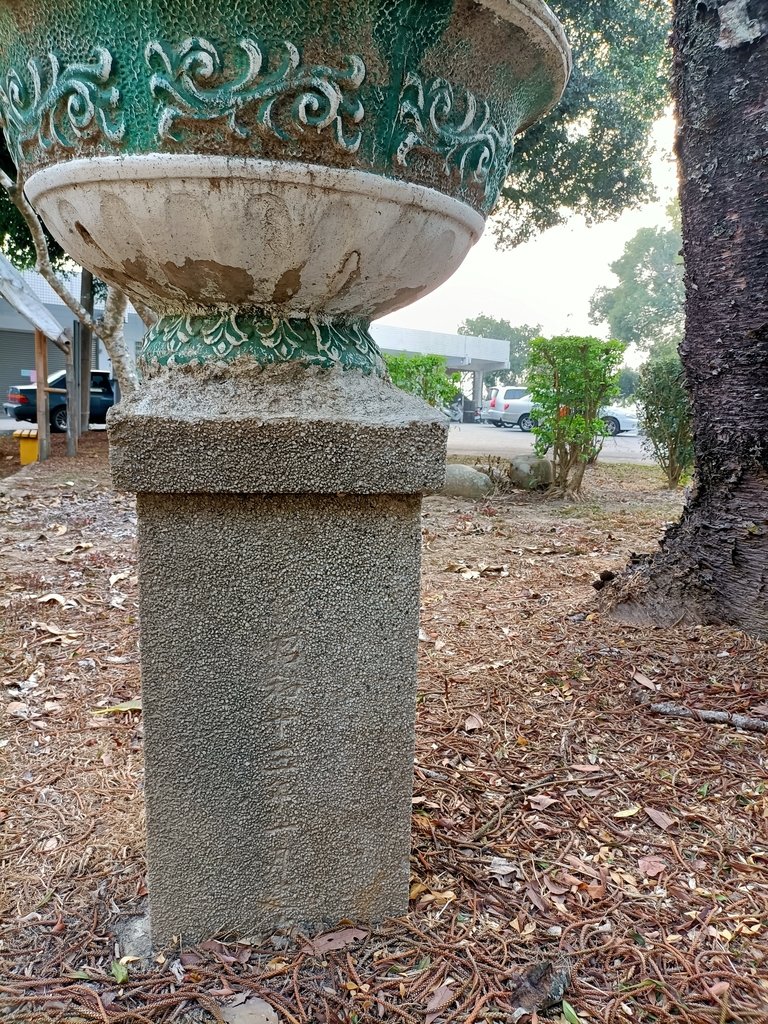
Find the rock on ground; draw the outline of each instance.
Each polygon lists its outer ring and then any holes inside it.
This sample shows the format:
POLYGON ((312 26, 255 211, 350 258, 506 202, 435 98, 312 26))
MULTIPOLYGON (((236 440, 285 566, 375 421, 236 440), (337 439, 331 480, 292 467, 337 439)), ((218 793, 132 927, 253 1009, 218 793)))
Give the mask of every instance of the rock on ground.
POLYGON ((444 495, 471 498, 481 498, 486 496, 492 491, 494 486, 489 476, 465 465, 459 464, 449 464, 446 468, 445 482, 441 492, 444 495))
POLYGON ((514 486, 529 490, 544 488, 552 484, 553 480, 552 464, 548 459, 525 456, 518 456, 510 460, 508 478, 514 486))

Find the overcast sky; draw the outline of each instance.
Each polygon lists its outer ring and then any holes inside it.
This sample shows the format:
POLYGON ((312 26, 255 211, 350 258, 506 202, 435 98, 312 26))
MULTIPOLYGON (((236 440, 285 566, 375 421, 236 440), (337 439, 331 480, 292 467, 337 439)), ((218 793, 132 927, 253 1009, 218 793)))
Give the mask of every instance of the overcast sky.
POLYGON ((587 227, 582 218, 576 218, 511 251, 496 250, 492 231, 489 227, 451 280, 419 301, 382 319, 381 323, 453 334, 464 319, 481 314, 507 319, 513 323, 542 324, 545 334, 606 334, 605 329, 599 330, 589 323, 589 300, 597 286, 616 283, 608 265, 621 256, 626 242, 642 227, 665 223, 665 207, 676 191, 676 171, 671 154, 674 128, 670 115, 657 125, 654 135, 656 149, 653 174, 659 197, 658 202, 624 214, 617 221, 587 227))

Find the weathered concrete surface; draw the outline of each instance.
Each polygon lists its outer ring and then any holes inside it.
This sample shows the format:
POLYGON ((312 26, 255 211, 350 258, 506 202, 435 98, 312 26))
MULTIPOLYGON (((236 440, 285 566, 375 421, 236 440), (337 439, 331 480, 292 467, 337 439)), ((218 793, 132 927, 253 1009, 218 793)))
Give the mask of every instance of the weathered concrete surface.
POLYGON ((139 495, 142 680, 145 712, 150 896, 154 942, 161 945, 180 933, 188 943, 221 932, 246 935, 290 924, 316 927, 346 918, 376 920, 406 911, 419 587, 420 503, 418 497, 139 495))
POLYGON ((246 936, 290 926, 317 928, 348 918, 372 922, 407 910, 421 530, 420 497, 430 482, 442 484, 446 429, 428 407, 375 377, 283 366, 261 372, 251 365, 225 375, 215 368, 170 370, 150 381, 141 397, 117 408, 109 421, 117 484, 138 492, 142 680, 146 742, 149 884, 153 943, 160 947, 179 935, 188 943, 219 933, 246 936))
POLYGON ((443 481, 446 441, 445 419, 419 399, 404 393, 385 380, 356 371, 326 370, 286 362, 262 370, 246 360, 225 366, 185 367, 150 378, 135 397, 123 401, 109 413, 110 454, 115 485, 126 490, 160 493, 210 492, 261 493, 421 493, 439 490, 443 481))

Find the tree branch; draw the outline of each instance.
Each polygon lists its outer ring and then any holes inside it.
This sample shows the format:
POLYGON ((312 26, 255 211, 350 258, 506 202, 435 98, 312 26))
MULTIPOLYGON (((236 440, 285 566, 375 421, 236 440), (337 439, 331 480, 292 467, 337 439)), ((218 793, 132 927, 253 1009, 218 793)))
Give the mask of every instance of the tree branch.
MULTIPOLYGON (((139 382, 134 361, 126 344, 124 334, 124 322, 127 305, 127 297, 121 289, 112 286, 108 288, 104 317, 97 319, 93 318, 84 307, 59 280, 51 264, 47 242, 41 220, 23 193, 23 184, 18 178, 15 182, 0 168, 0 183, 24 218, 32 237, 36 253, 36 270, 44 279, 84 327, 89 328, 102 340, 106 348, 122 394, 129 395, 138 388, 139 382)), ((142 320, 147 315, 152 316, 151 312, 142 307, 142 320)))
POLYGON ((98 333, 96 323, 85 309, 61 282, 56 275, 50 261, 48 246, 40 219, 24 195, 22 184, 13 181, 5 172, 0 169, 0 184, 4 187, 13 203, 22 215, 32 235, 36 253, 36 269, 65 304, 83 325, 90 328, 98 333))
POLYGON ((124 322, 128 301, 125 292, 114 286, 109 286, 107 293, 104 315, 95 325, 95 331, 103 340, 111 361, 113 371, 121 390, 121 394, 126 396, 134 392, 140 385, 134 362, 127 346, 124 334, 124 322))

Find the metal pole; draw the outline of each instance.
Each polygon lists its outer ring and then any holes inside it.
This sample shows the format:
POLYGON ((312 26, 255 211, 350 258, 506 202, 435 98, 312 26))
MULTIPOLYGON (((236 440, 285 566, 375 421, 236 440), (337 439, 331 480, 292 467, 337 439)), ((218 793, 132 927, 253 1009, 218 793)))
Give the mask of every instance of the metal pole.
MULTIPOLYGON (((81 324, 80 337, 80 378, 81 382, 80 405, 80 428, 81 434, 87 432, 89 424, 90 406, 90 377, 92 365, 92 352, 93 338, 91 330, 81 324)), ((93 274, 84 268, 81 275, 80 303, 92 317, 94 306, 93 283, 93 274)))
POLYGON ((78 449, 80 420, 79 411, 79 393, 76 369, 76 354, 74 340, 71 336, 65 356, 66 383, 67 397, 67 456, 72 457, 77 455, 78 449))
POLYGON ((49 458, 50 452, 50 436, 49 403, 47 387, 48 383, 47 339, 43 332, 35 330, 35 358, 37 410, 38 444, 38 461, 43 462, 49 458))

